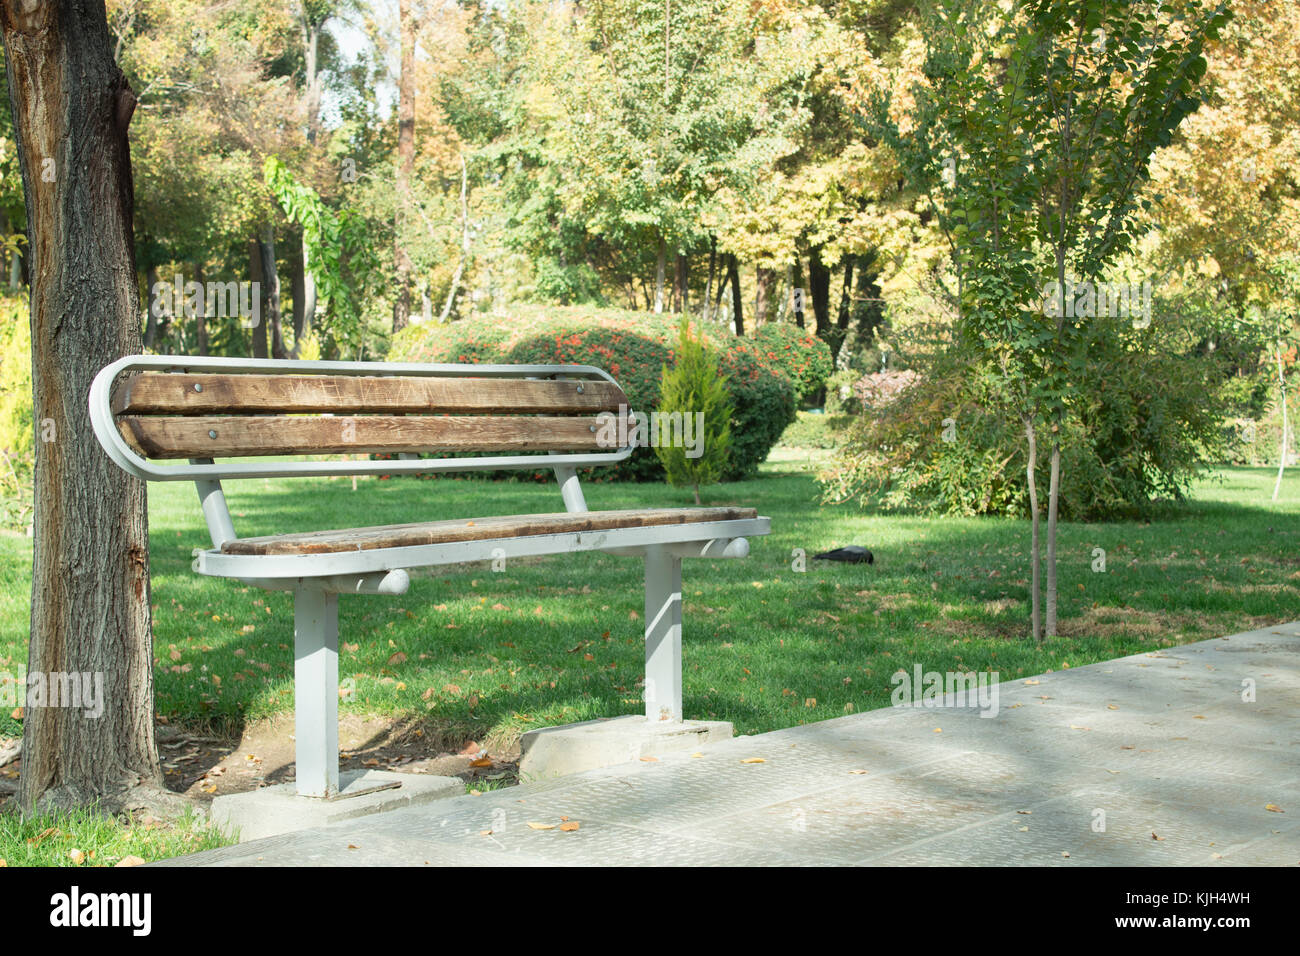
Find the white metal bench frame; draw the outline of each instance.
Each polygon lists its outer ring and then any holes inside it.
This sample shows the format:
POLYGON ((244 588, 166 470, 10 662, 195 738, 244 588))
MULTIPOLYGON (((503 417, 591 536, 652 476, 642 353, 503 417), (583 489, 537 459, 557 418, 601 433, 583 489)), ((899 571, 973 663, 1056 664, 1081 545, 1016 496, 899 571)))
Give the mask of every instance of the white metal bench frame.
POLYGON ((769 533, 768 517, 488 539, 358 551, 284 555, 223 554, 221 546, 237 538, 221 485, 224 478, 390 474, 516 469, 553 469, 567 513, 588 511, 576 469, 623 461, 635 450, 631 445, 600 453, 558 453, 464 458, 237 462, 218 464, 207 458, 183 465, 159 466, 138 455, 119 434, 111 404, 113 387, 123 373, 139 371, 193 373, 536 378, 617 382, 597 367, 578 365, 496 365, 324 362, 172 356, 128 356, 103 368, 95 378, 88 396, 93 431, 109 457, 124 470, 144 480, 194 480, 212 543, 211 549, 197 550, 192 567, 197 573, 235 579, 270 590, 294 592, 296 780, 299 795, 329 799, 338 796, 338 595, 342 593, 403 594, 410 585, 406 569, 506 558, 592 551, 643 558, 645 565, 645 708, 647 721, 682 722, 681 643, 681 560, 688 557, 743 558, 750 553, 747 537, 769 533))

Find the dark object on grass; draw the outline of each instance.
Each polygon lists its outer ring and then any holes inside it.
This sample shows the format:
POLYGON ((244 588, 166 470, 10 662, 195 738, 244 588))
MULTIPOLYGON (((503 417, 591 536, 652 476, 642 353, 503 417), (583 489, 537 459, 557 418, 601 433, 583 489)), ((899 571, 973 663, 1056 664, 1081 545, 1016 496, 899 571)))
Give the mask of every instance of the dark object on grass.
POLYGON ((819 559, 850 563, 864 563, 871 564, 875 561, 872 552, 861 546, 851 545, 815 555, 813 559, 819 559))

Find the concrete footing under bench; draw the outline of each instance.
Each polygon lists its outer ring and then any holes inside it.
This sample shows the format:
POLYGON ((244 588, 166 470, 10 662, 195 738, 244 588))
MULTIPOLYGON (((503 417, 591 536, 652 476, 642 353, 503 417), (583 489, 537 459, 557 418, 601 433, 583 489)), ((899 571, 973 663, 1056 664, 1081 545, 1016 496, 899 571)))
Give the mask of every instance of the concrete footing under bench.
POLYGON ((249 792, 219 796, 213 802, 209 817, 213 823, 231 835, 237 834, 241 843, 300 830, 316 828, 358 817, 404 808, 442 798, 465 795, 464 783, 459 778, 369 770, 340 773, 340 795, 329 799, 300 796, 292 782, 249 792))

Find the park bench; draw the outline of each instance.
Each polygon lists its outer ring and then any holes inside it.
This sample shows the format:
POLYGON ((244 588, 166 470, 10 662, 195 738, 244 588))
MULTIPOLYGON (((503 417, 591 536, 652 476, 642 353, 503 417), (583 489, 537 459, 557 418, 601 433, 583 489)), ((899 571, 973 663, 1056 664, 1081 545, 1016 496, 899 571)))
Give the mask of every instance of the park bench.
POLYGON ((576 470, 627 459, 633 446, 608 447, 611 431, 627 442, 636 429, 604 427, 630 414, 626 396, 611 376, 595 367, 575 365, 437 365, 237 359, 210 357, 129 356, 103 368, 94 380, 88 400, 92 426, 103 449, 118 466, 143 480, 194 480, 212 547, 195 551, 193 570, 294 594, 296 784, 299 795, 330 799, 338 794, 338 594, 403 594, 410 584, 407 569, 592 550, 645 560, 645 708, 647 721, 681 722, 681 560, 688 557, 741 558, 748 554, 747 536, 768 534, 770 520, 742 507, 588 511, 576 470), (564 512, 408 523, 386 526, 238 538, 222 491, 222 480, 288 476, 386 475, 506 469, 555 472, 564 512), (394 461, 369 458, 386 452, 394 461))

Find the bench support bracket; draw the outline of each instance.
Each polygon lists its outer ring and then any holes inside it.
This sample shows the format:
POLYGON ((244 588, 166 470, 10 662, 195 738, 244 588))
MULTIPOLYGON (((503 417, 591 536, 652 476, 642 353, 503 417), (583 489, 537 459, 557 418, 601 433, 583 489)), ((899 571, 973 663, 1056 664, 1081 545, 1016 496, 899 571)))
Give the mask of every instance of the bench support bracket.
POLYGON ((294 592, 295 610, 295 702, 296 784, 299 795, 323 798, 335 797, 339 788, 338 749, 338 595, 317 590, 299 589, 294 592))
POLYGON ((681 558, 662 546, 649 546, 645 555, 645 622, 646 660, 644 693, 647 721, 652 722, 682 722, 681 558))

